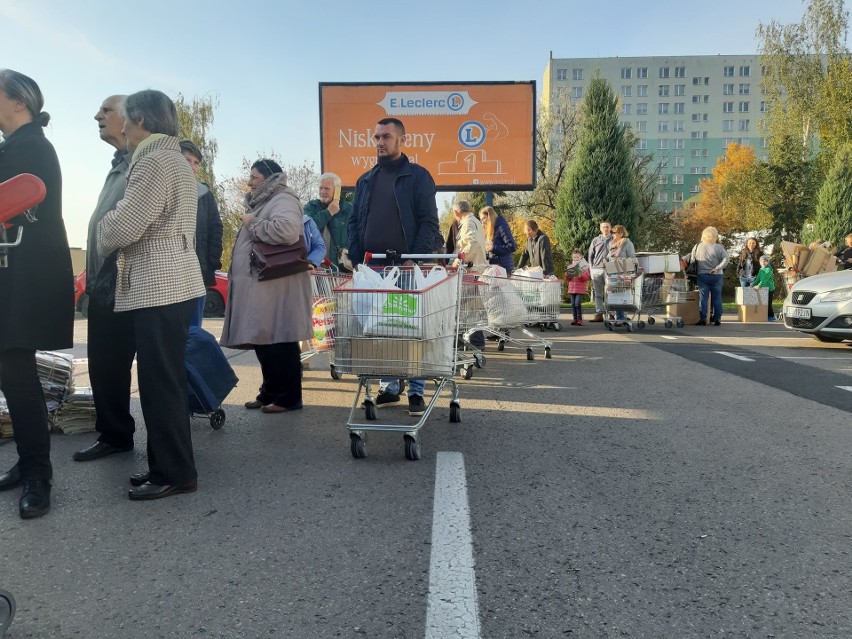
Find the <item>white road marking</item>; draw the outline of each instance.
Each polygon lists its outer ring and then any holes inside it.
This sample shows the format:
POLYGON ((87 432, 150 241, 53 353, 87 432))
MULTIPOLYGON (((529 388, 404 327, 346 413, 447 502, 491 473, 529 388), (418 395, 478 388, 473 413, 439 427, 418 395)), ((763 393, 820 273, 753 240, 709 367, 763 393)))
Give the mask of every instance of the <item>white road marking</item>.
POLYGON ((848 391, 852 392, 852 386, 837 386, 837 388, 848 391))
POLYGON ((676 340, 677 338, 678 337, 662 335, 659 337, 663 337, 661 338, 671 340, 676 340))
POLYGON ((754 362, 754 359, 732 353, 724 351, 714 351, 715 353, 735 359, 742 361, 750 362, 754 362))
POLYGON ((434 501, 431 556, 429 574, 429 588, 426 623, 426 639, 480 639, 480 630, 469 509, 463 454, 455 452, 439 452, 437 456, 434 501))

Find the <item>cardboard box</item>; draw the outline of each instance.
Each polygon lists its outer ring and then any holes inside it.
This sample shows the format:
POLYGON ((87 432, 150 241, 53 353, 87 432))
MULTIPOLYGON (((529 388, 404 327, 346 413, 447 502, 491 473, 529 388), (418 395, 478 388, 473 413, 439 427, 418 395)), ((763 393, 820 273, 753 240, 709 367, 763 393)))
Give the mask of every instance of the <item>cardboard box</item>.
POLYGON ((740 305, 738 308, 738 313, 739 321, 745 323, 768 322, 768 309, 766 304, 761 305, 740 305))
POLYGON ((666 305, 666 316, 674 318, 680 317, 686 325, 693 325, 700 320, 697 291, 696 296, 690 300, 673 304, 666 305))
POLYGON ((740 287, 736 287, 735 294, 735 304, 750 306, 757 305, 767 306, 769 297, 769 291, 765 288, 755 289, 751 287, 744 288, 740 287))
POLYGON ((836 271, 837 262, 833 251, 817 244, 810 249, 810 254, 804 266, 799 268, 800 272, 806 276, 810 276, 825 272, 836 271))
POLYGON ((668 295, 668 304, 677 304, 697 302, 699 297, 699 293, 696 289, 691 291, 670 291, 668 295))
POLYGON ((354 373, 374 374, 384 376, 415 377, 421 374, 424 341, 411 339, 370 338, 352 338, 348 340, 350 348, 350 361, 341 361, 341 369, 350 370, 354 373))
POLYGON ((681 271, 680 256, 676 254, 641 252, 636 255, 639 267, 647 274, 677 273, 681 271))
POLYGON ((636 258, 625 258, 621 259, 616 259, 605 263, 605 269, 607 274, 630 273, 636 272, 638 267, 638 262, 636 258))
POLYGON ((785 264, 788 269, 796 269, 801 270, 807 261, 810 251, 805 245, 787 241, 782 241, 781 246, 785 260, 785 264))

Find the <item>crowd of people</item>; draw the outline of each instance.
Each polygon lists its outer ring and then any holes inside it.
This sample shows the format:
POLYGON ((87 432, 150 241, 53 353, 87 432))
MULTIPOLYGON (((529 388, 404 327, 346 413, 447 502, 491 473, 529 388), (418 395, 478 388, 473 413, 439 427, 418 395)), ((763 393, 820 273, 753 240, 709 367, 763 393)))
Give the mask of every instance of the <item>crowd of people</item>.
MULTIPOLYGON (((95 115, 100 138, 115 150, 87 232, 88 349, 89 371, 96 412, 97 441, 73 454, 74 461, 87 462, 133 450, 136 425, 130 409, 131 366, 137 360, 141 408, 147 431, 147 470, 130 476, 130 500, 153 500, 198 489, 190 429, 185 371, 185 345, 190 326, 200 326, 207 290, 222 262, 222 223, 210 186, 196 180, 204 159, 198 145, 178 137, 178 115, 173 100, 158 90, 106 97, 95 115)), ((300 345, 312 337, 310 271, 325 262, 348 272, 369 254, 461 254, 466 267, 476 273, 494 265, 512 273, 517 244, 507 220, 489 205, 475 213, 467 199, 453 203, 453 219, 446 236, 440 235, 435 182, 427 169, 410 161, 404 152, 405 126, 397 118, 384 118, 375 125, 376 165, 358 179, 352 203, 341 198, 341 179, 331 172, 320 175, 318 197, 302 205, 278 162, 264 157, 251 164, 242 223, 233 248, 221 346, 255 351, 263 378, 258 394, 244 408, 273 414, 303 409, 300 345), (261 245, 295 249, 287 269, 264 275, 256 254, 261 245)), ((71 348, 73 328, 73 276, 61 205, 61 173, 58 158, 43 129, 50 120, 37 82, 18 72, 0 69, 0 183, 24 172, 40 177, 48 195, 38 207, 11 220, 27 234, 0 273, 0 292, 15 304, 0 304, 0 384, 14 425, 18 462, 0 477, 0 491, 21 486, 20 516, 34 518, 49 512, 52 472, 46 409, 36 367, 36 351, 71 348)), ((587 251, 575 247, 565 272, 574 325, 583 325, 582 304, 591 282, 596 322, 604 321, 606 262, 635 257, 636 252, 626 227, 603 220, 587 251)), ((697 262, 697 285, 700 292, 700 325, 721 323, 723 271, 730 260, 713 227, 707 227, 689 257, 697 262)), ((552 244, 535 219, 524 224, 526 239, 517 268, 538 268, 544 276, 555 276, 552 244)), ((774 290, 773 274, 756 238, 749 238, 737 262, 741 285, 774 290)), ((407 386, 408 414, 424 415, 424 380, 410 379, 407 386)), ((380 407, 400 403, 403 380, 383 379, 376 404, 380 407)), ((852 233, 837 258, 852 269, 852 233)), ((484 347, 482 332, 470 336, 473 346, 484 347)), ((382 268, 388 261, 372 259, 368 265, 382 268)))

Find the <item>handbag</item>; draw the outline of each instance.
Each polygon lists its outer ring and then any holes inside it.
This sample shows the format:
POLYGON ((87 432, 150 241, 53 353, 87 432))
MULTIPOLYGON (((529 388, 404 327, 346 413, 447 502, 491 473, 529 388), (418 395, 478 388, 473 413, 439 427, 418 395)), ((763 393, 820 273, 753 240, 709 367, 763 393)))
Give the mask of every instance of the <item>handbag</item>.
POLYGON ((689 278, 697 278, 698 274, 698 262, 695 256, 695 248, 694 246, 690 255, 690 259, 685 269, 685 275, 689 278))
POLYGON ((281 278, 309 270, 310 266, 308 262, 304 236, 300 235, 298 240, 294 243, 289 245, 276 245, 258 241, 253 243, 250 259, 251 266, 256 270, 258 281, 263 281, 281 278))

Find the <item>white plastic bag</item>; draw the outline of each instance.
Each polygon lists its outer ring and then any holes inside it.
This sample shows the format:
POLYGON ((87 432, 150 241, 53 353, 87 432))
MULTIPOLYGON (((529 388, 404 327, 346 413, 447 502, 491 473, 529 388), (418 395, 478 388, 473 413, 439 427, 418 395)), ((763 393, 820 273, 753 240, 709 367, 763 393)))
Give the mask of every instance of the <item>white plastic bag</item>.
POLYGON ((489 284, 480 293, 487 313, 489 325, 495 327, 506 327, 517 326, 524 323, 527 313, 524 301, 506 275, 506 271, 501 267, 493 265, 487 268, 479 279, 489 284))

